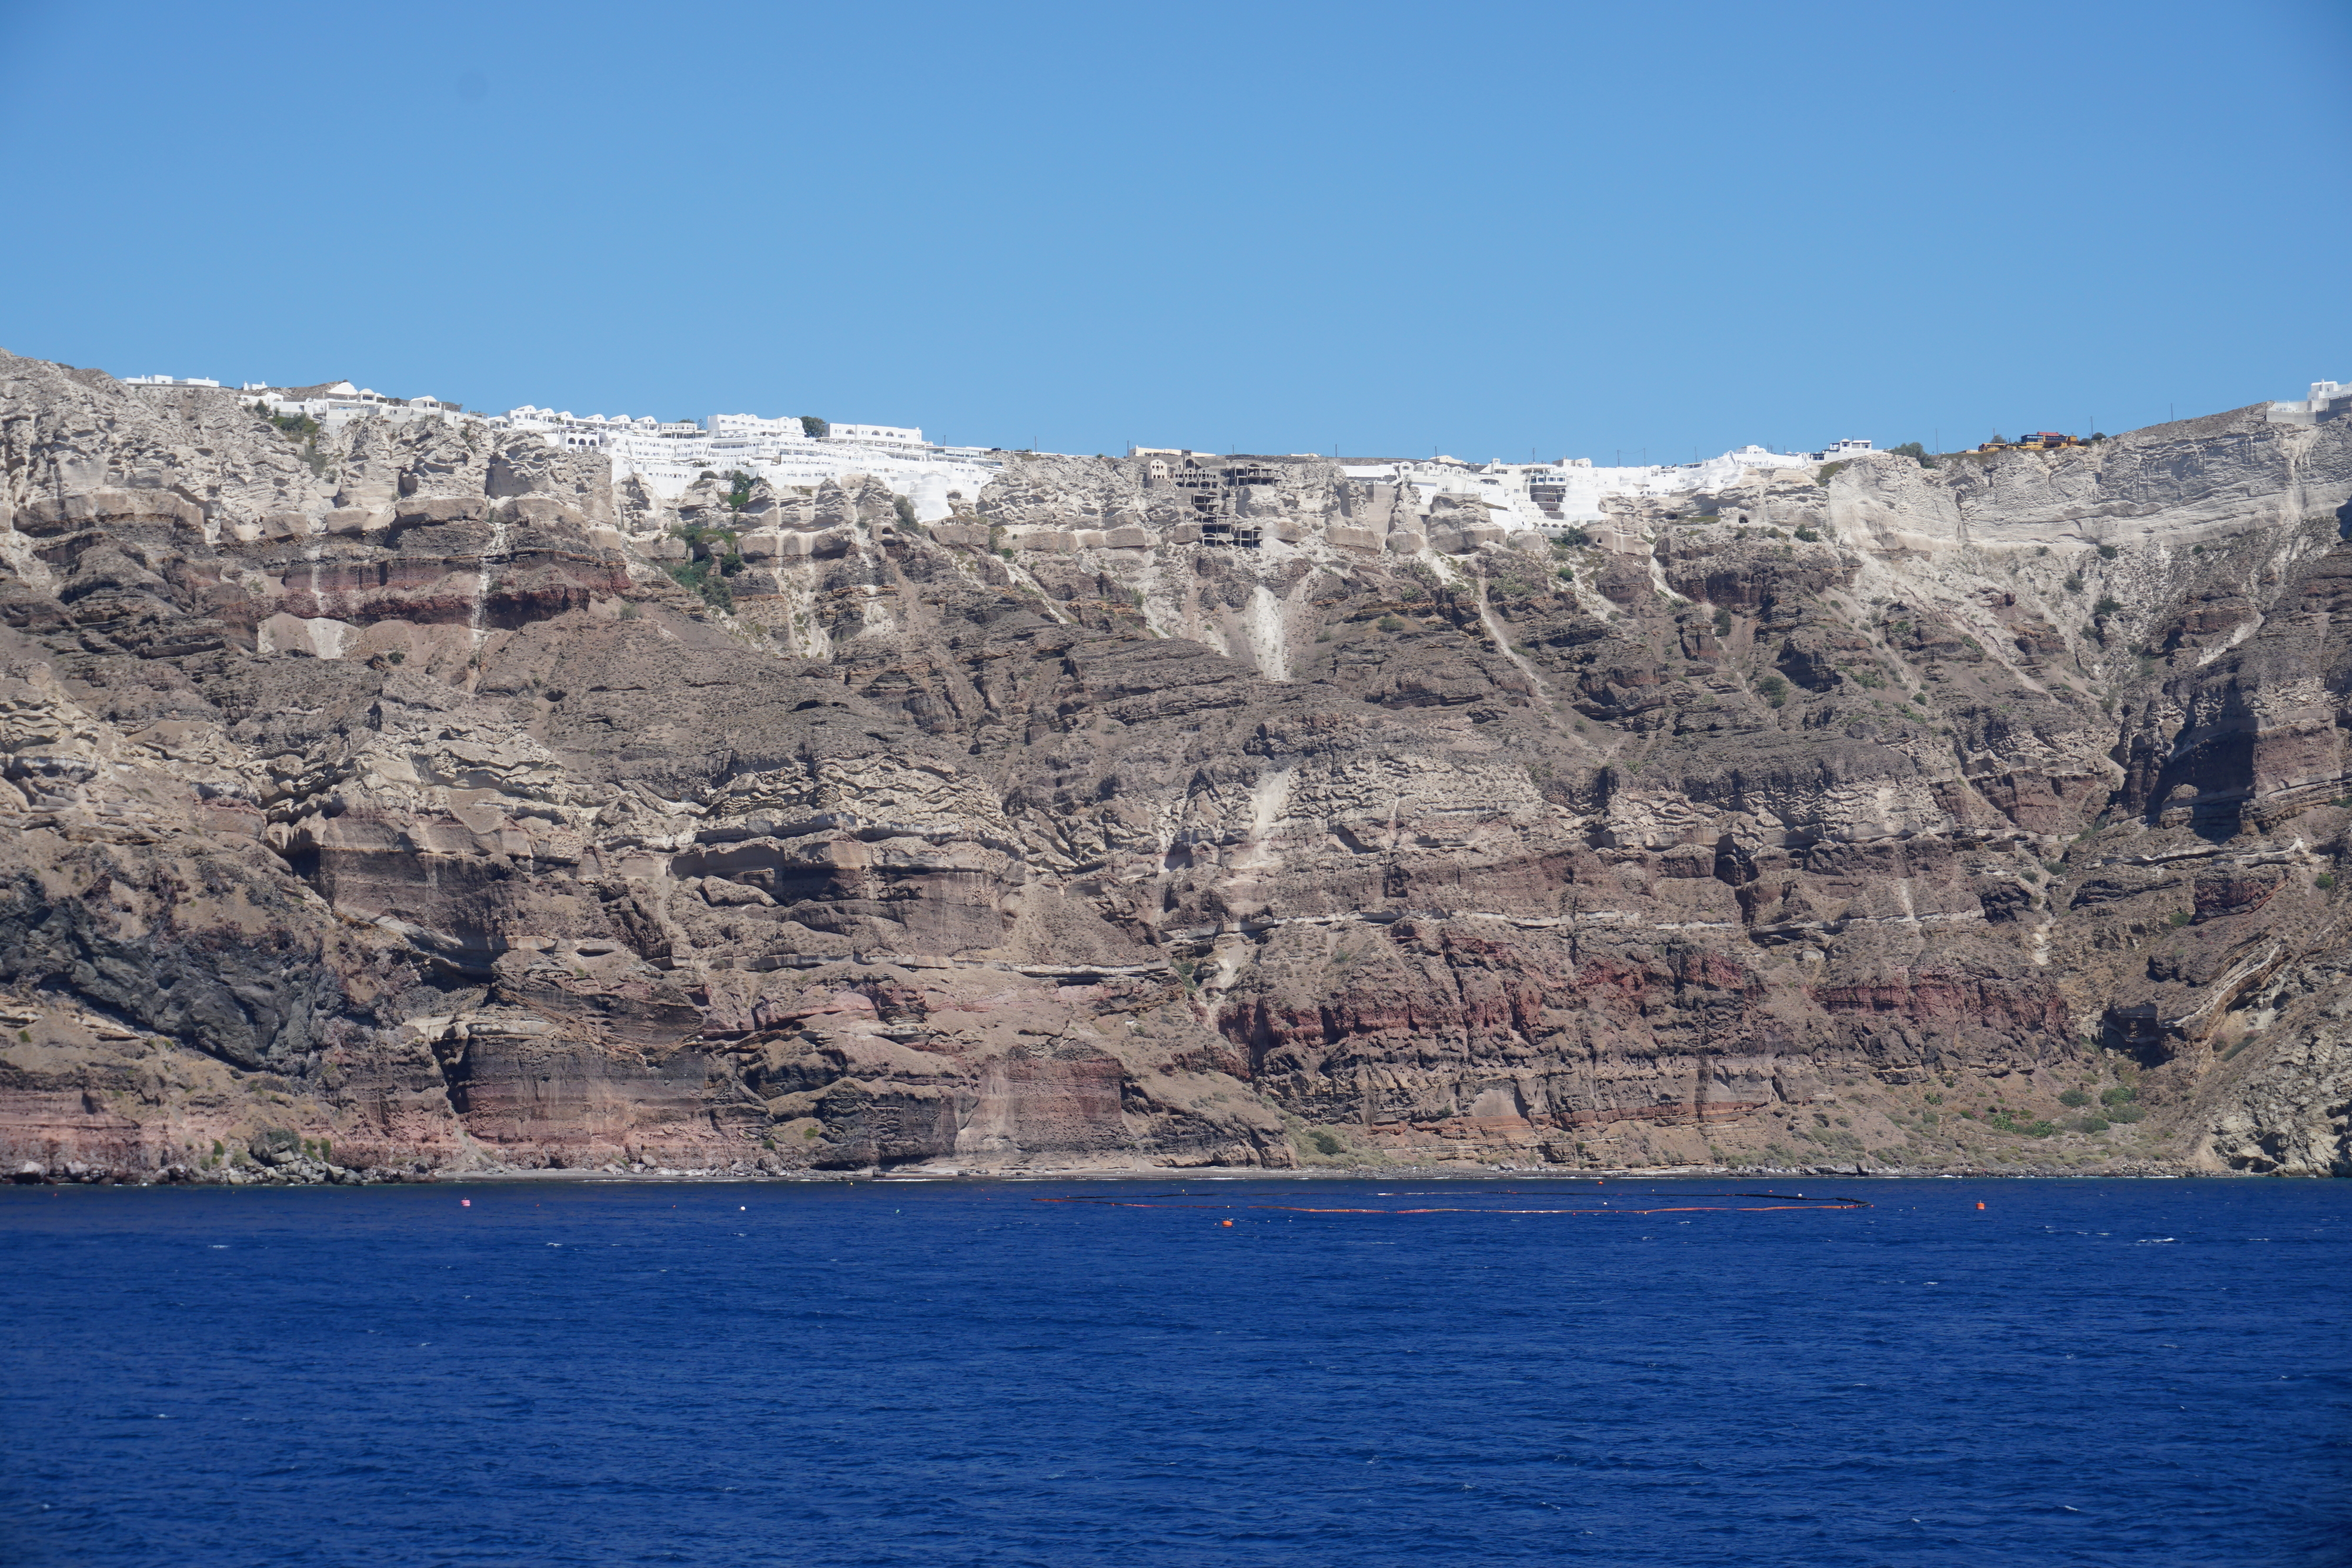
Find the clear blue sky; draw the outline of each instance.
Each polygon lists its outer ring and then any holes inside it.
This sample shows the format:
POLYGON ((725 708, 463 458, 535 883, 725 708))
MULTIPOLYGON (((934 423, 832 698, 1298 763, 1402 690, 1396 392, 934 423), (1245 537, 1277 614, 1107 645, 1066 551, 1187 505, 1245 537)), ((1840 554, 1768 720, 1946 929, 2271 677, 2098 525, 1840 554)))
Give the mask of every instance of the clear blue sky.
POLYGON ((2100 0, 2088 4, 839 5, 156 5, 0 0, 0 141, 10 221, 0 241, 0 347, 109 370, 300 382, 346 376, 389 393, 669 418, 739 411, 922 424, 936 439, 1090 452, 1143 444, 1267 451, 1675 458, 1746 441, 1806 447, 1847 435, 1960 444, 2029 427, 2120 429, 2352 379, 2352 5, 2344 0, 2100 0))

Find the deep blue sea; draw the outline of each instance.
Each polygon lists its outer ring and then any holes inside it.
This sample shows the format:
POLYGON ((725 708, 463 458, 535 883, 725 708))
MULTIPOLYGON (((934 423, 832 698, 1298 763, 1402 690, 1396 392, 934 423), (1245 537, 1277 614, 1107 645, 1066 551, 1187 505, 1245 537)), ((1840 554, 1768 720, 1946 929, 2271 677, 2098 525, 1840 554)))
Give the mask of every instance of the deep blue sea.
POLYGON ((493 1184, 308 1189, 0 1190, 0 1564, 50 1565, 496 1564, 1738 1565, 2053 1568, 2053 1564, 2316 1565, 2352 1563, 2352 1181, 1818 1181, 1776 1189, 1866 1198, 1872 1208, 1768 1207, 1755 1181, 965 1183, 792 1186, 493 1184))

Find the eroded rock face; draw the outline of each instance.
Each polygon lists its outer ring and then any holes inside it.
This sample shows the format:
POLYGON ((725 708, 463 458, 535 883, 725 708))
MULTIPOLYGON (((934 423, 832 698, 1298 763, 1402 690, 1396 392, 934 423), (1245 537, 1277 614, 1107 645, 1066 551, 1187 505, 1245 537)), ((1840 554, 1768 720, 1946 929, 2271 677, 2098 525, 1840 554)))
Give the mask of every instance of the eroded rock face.
POLYGON ((319 1180, 505 1165, 791 1171, 1417 1162, 2338 1168, 2347 1164, 2336 862, 2352 650, 2339 645, 2345 435, 2223 415, 2071 453, 1919 465, 1898 458, 1621 509, 1591 549, 1504 534, 1486 515, 1307 461, 1255 464, 1222 511, 1129 460, 1027 459, 927 527, 876 481, 656 498, 571 455, 475 425, 425 423, 290 436, 216 393, 133 394, 99 373, 0 358, 0 1166, 37 1176, 319 1180))

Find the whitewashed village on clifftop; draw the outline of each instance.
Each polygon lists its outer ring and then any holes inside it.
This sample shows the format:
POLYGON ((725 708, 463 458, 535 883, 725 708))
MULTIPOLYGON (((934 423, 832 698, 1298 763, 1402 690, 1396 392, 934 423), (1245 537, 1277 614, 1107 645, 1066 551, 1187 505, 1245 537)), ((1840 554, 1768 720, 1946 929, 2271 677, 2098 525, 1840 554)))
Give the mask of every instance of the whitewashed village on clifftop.
MULTIPOLYGON (((909 502, 916 522, 954 522, 1009 460, 1065 455, 931 444, 919 427, 835 423, 814 416, 716 414, 699 422, 573 413, 524 404, 499 414, 483 414, 428 395, 395 399, 342 381, 301 388, 245 382, 239 398, 278 417, 308 419, 332 430, 357 419, 452 421, 535 434, 552 448, 608 453, 616 486, 635 479, 654 500, 675 501, 700 478, 742 474, 778 489, 811 490, 857 474, 877 479, 909 502)), ((1476 464, 1451 456, 1340 462, 1338 473, 1364 503, 1338 520, 1329 542, 1344 547, 1419 550, 1430 533, 1433 514, 1484 510, 1485 517, 1451 517, 1453 527, 1549 537, 1608 523, 1610 500, 1661 497, 1765 480, 1777 471, 1811 473, 1822 465, 1878 455, 1869 440, 1843 439, 1813 452, 1776 452, 1753 444, 1687 464, 1597 465, 1588 458, 1476 464), (1417 536, 1390 546, 1389 534, 1417 536)), ((1260 545, 1267 530, 1251 525, 1251 492, 1277 485, 1285 465, 1327 462, 1316 454, 1248 455, 1134 446, 1126 455, 1142 463, 1145 486, 1192 489, 1201 516, 1199 543, 1260 545)), ((221 389, 219 380, 157 375, 126 378, 124 385, 145 389, 221 389)), ((1642 549, 1638 536, 1616 540, 1605 528, 1595 541, 1610 548, 1642 549)), ((1127 548, 1147 548, 1159 540, 1129 537, 1127 548)), ((1261 517, 1271 489, 1257 497, 1261 517)))

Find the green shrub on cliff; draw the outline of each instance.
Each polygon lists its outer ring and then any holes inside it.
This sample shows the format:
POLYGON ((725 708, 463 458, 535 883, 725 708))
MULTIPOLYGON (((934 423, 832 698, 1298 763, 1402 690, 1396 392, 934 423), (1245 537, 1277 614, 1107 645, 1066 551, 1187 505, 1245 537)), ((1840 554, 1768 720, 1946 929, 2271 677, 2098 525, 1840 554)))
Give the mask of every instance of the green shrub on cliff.
MULTIPOLYGON (((697 592, 709 608, 730 612, 733 607, 731 587, 727 581, 724 568, 719 572, 712 572, 713 558, 671 564, 667 569, 669 575, 682 586, 697 592)), ((740 570, 740 556, 729 558, 737 562, 740 570)))
POLYGON ((1776 708, 1781 706, 1786 699, 1789 687, 1787 681, 1780 675, 1768 674, 1756 682, 1756 689, 1765 701, 1776 708))

